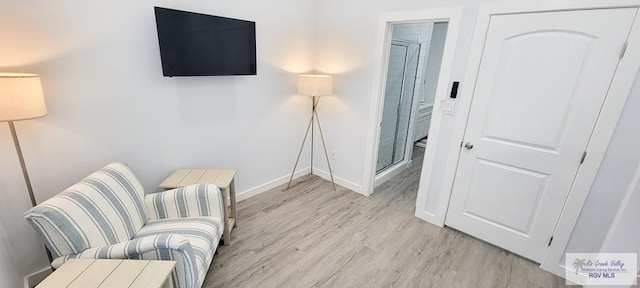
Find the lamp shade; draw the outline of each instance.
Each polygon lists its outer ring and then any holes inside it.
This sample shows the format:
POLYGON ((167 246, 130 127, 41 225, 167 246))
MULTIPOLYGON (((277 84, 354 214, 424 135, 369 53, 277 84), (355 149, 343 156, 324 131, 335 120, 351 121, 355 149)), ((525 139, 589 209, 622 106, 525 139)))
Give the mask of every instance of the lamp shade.
POLYGON ((41 85, 40 77, 36 74, 16 73, 12 73, 0 72, 0 121, 10 121, 30 119, 45 116, 47 112, 41 85))
POLYGON ((333 77, 330 75, 298 75, 298 94, 309 96, 326 96, 332 94, 333 83, 333 77))

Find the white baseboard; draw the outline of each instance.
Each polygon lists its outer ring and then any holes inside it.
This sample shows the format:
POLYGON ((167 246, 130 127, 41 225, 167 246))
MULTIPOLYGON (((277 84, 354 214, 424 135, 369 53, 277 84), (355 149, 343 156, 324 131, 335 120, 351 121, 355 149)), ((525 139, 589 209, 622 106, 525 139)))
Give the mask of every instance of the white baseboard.
MULTIPOLYGON (((289 182, 290 175, 286 175, 279 178, 249 189, 243 192, 237 193, 236 198, 238 202, 252 197, 267 191, 285 183, 289 182)), ((342 186, 360 194, 367 196, 363 191, 362 186, 341 178, 334 175, 334 179, 337 185, 342 186)), ((330 181, 331 179, 329 173, 320 169, 314 168, 314 174, 322 178, 330 181)), ((312 168, 309 167, 296 171, 293 178, 294 179, 310 174, 312 168)))
MULTIPOLYGON (((289 174, 276 179, 236 194, 236 201, 241 201, 265 192, 278 186, 284 184, 288 182, 291 175, 289 174)), ((305 168, 295 172, 293 179, 296 179, 300 177, 305 175, 310 174, 310 167, 305 168)))
MULTIPOLYGON (((362 186, 349 181, 342 178, 334 175, 334 180, 336 184, 344 187, 365 196, 370 196, 363 192, 364 191, 362 186)), ((329 173, 323 170, 317 169, 319 168, 314 168, 313 170, 313 174, 318 176, 326 180, 331 181, 331 178, 329 173)))
POLYGON ((47 267, 40 270, 30 274, 24 277, 24 288, 32 288, 39 284, 42 281, 52 273, 52 271, 51 267, 47 267))

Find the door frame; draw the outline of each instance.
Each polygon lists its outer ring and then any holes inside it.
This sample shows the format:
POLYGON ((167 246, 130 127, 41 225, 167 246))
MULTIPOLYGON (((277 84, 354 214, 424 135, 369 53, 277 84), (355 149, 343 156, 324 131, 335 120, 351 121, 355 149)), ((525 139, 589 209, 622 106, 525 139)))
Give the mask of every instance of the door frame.
MULTIPOLYGON (((439 134, 439 128, 442 116, 439 112, 439 101, 446 99, 446 93, 451 77, 451 73, 462 14, 462 6, 451 6, 424 10, 418 10, 389 12, 381 14, 378 21, 378 29, 373 73, 373 98, 369 114, 368 131, 363 178, 363 191, 366 196, 371 195, 375 189, 376 165, 380 135, 380 126, 386 86, 387 71, 392 35, 392 24, 430 22, 448 22, 447 32, 438 81, 429 131, 431 140, 427 144, 427 149, 434 150, 439 134)), ((423 169, 434 164, 435 153, 425 153, 423 169)), ((429 185, 421 185, 425 189, 429 185)))
MULTIPOLYGON (((619 62, 587 148, 588 154, 584 162, 579 168, 555 229, 552 242, 541 264, 541 268, 564 278, 565 272, 564 264, 560 262, 574 227, 610 141, 640 65, 640 9, 638 9, 628 39, 628 44, 625 55, 619 62)), ((633 8, 640 8, 640 0, 571 0, 567 1, 530 1, 488 2, 480 4, 477 16, 472 43, 467 65, 467 70, 459 99, 451 143, 462 143, 470 110, 477 77, 491 16, 505 14, 545 12, 590 9, 633 8)), ((431 217, 436 225, 444 225, 457 168, 461 148, 448 150, 446 157, 446 166, 442 180, 442 186, 437 207, 437 214, 431 217)))

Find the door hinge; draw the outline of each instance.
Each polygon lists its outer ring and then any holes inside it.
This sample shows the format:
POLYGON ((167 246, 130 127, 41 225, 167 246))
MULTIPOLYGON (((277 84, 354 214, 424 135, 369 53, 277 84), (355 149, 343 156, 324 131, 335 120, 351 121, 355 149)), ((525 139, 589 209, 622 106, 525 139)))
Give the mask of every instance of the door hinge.
POLYGON ((553 240, 553 236, 552 236, 549 241, 548 244, 548 246, 550 246, 553 240))
POLYGON ((461 141, 460 146, 461 148, 463 146, 463 142, 465 141, 461 141))
POLYGON ((622 59, 624 56, 627 49, 628 43, 629 42, 625 42, 623 45, 619 55, 619 59, 622 59))
POLYGON ((587 153, 588 152, 584 151, 582 157, 580 161, 580 164, 583 164, 586 157, 587 153))

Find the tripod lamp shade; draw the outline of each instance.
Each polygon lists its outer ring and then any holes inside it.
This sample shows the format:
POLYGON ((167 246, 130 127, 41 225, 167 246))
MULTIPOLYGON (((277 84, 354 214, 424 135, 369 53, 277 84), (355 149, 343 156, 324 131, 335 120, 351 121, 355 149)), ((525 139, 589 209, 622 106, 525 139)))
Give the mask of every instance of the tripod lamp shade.
POLYGON ((333 82, 333 77, 330 75, 298 75, 298 94, 308 96, 327 96, 332 94, 333 82))
POLYGON ((0 121, 11 121, 31 119, 41 117, 47 114, 40 78, 37 74, 13 73, 0 72, 0 121))

